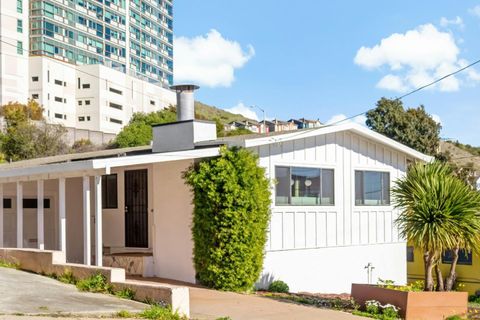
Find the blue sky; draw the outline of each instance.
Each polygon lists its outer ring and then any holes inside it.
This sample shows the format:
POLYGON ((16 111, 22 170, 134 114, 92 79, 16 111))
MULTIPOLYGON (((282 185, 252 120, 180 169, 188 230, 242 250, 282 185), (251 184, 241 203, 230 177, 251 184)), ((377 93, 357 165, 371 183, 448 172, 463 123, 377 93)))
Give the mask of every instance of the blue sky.
MULTIPOLYGON (((176 0, 175 5, 175 54, 176 82, 195 82, 203 86, 197 94, 197 100, 227 109, 242 110, 243 106, 257 105, 265 109, 268 118, 289 119, 293 117, 319 118, 322 122, 353 115, 372 108, 381 96, 396 97, 409 90, 476 60, 480 59, 480 1, 381 1, 255 0, 230 1, 220 0, 176 0)), ((406 106, 425 105, 427 111, 439 118, 443 125, 442 136, 480 146, 480 131, 477 124, 480 120, 480 64, 477 70, 473 69, 433 88, 415 94, 404 100, 406 106)))

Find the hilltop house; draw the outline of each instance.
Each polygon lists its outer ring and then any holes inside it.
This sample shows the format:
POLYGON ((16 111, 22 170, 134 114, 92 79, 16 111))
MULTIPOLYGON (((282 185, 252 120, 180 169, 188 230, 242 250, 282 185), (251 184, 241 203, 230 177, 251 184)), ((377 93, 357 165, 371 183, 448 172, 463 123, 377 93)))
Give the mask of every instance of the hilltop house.
POLYGON ((291 119, 287 122, 293 122, 297 127, 297 129, 305 129, 318 128, 322 126, 322 124, 318 119, 316 120, 311 120, 303 118, 299 118, 301 119, 291 119))
POLYGON ((254 133, 261 133, 261 126, 259 122, 252 120, 246 120, 242 121, 233 121, 229 123, 224 126, 225 131, 230 131, 238 129, 245 129, 249 130, 254 133))
POLYGON ((280 132, 296 130, 298 129, 296 125, 292 122, 283 121, 276 119, 274 119, 270 121, 265 121, 265 125, 266 127, 268 132, 280 132))
POLYGON ((74 154, 0 165, 0 218, 0 246, 48 249, 65 251, 68 262, 125 267, 129 274, 167 278, 194 283, 196 279, 192 258, 193 241, 190 229, 193 209, 191 192, 183 181, 182 174, 194 161, 218 155, 221 145, 246 147, 259 155, 259 162, 272 182, 272 196, 271 219, 263 271, 259 286, 265 285, 274 278, 288 282, 292 291, 331 292, 348 292, 352 282, 367 282, 366 265, 373 264, 373 279, 380 278, 406 283, 406 242, 398 236, 394 221, 398 212, 391 206, 389 189, 393 181, 404 174, 408 163, 414 161, 431 161, 429 157, 361 126, 352 123, 284 133, 272 133, 268 135, 251 135, 217 139, 215 123, 193 120, 193 106, 184 107, 183 96, 194 95, 191 86, 179 91, 179 122, 155 127, 153 146, 74 154))

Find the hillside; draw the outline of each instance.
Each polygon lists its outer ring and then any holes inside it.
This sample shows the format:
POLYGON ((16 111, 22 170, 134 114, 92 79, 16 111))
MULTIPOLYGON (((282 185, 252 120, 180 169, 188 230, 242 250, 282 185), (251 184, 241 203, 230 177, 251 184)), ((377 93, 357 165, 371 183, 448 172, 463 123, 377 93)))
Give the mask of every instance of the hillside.
POLYGON ((240 121, 249 120, 249 119, 239 114, 234 114, 216 107, 212 106, 196 101, 195 104, 195 112, 197 117, 208 120, 212 120, 219 119, 224 125, 233 121, 240 121))
POLYGON ((440 151, 444 153, 447 152, 450 156, 454 163, 461 167, 468 167, 473 164, 475 170, 480 171, 480 148, 462 144, 458 142, 445 141, 441 141, 440 146, 440 151))

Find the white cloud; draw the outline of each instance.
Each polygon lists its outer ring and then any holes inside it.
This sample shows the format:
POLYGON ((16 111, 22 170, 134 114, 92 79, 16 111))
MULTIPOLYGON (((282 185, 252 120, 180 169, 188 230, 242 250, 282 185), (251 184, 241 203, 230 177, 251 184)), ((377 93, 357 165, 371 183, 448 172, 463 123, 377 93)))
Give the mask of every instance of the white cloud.
POLYGON ((469 8, 469 13, 478 17, 480 17, 480 5, 478 5, 474 7, 470 9, 469 8))
POLYGON ((226 39, 216 30, 212 29, 207 34, 191 38, 185 37, 176 37, 174 40, 175 53, 174 57, 175 69, 175 81, 178 83, 185 82, 189 82, 210 87, 229 87, 235 81, 235 70, 242 68, 255 54, 254 48, 250 44, 245 51, 238 42, 226 39))
POLYGON ((356 118, 346 120, 347 118, 347 116, 343 114, 339 114, 332 116, 326 123, 326 125, 338 124, 342 124, 352 122, 365 126, 366 118, 366 116, 362 115, 355 117, 356 118))
POLYGON ((442 121, 439 115, 435 114, 431 114, 432 119, 438 124, 442 124, 442 121))
POLYGON ((377 88, 383 89, 400 92, 405 92, 407 89, 406 85, 405 85, 403 80, 401 77, 390 74, 389 74, 385 76, 377 83, 377 88))
MULTIPOLYGON (((377 84, 378 88, 399 92, 403 92, 423 86, 460 68, 465 60, 460 58, 460 51, 452 34, 448 32, 439 31, 433 24, 425 24, 403 34, 395 33, 381 40, 379 44, 372 47, 361 47, 357 52, 354 62, 368 70, 378 70, 382 72, 389 71, 377 84)), ((458 91, 462 84, 470 84, 475 77, 462 75, 449 77, 430 89, 436 89, 442 91, 458 91)), ((461 20, 455 22, 462 22, 461 20)))
POLYGON ((457 16, 453 19, 449 19, 445 17, 442 17, 440 20, 440 25, 443 27, 449 27, 450 25, 457 26, 462 29, 465 27, 463 20, 460 16, 457 16))
POLYGON ((235 106, 231 108, 225 109, 227 111, 236 114, 240 114, 247 118, 254 120, 259 121, 259 118, 255 111, 252 110, 252 108, 246 106, 241 102, 235 106))

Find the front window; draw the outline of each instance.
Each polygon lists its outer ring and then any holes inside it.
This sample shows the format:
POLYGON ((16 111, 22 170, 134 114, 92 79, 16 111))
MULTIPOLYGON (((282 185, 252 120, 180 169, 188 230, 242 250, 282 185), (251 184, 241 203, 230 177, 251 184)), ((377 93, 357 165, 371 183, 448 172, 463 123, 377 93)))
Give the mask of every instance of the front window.
MULTIPOLYGON (((457 264, 462 265, 472 265, 472 259, 473 261, 472 253, 471 251, 463 250, 465 249, 460 249, 458 253, 458 259, 457 264)), ((450 250, 446 250, 442 255, 442 263, 445 264, 451 264, 453 260, 453 252, 450 250)))
POLYGON ((375 206, 390 205, 390 174, 387 172, 363 171, 355 171, 355 204, 358 206, 375 206))
POLYGON ((276 187, 276 205, 311 206, 324 206, 334 205, 334 170, 330 169, 311 168, 301 167, 292 167, 278 166, 275 170, 275 174, 277 182, 276 187))

